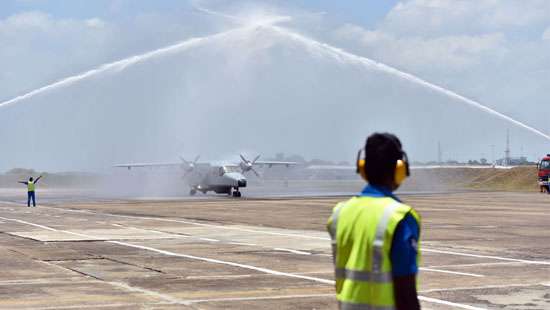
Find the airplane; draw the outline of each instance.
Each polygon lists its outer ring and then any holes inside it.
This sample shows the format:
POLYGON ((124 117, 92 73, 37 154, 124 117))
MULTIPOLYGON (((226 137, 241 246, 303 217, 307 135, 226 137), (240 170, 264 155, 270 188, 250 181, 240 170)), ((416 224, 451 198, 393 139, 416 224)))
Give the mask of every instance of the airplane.
POLYGON ((289 167, 297 164, 296 162, 274 161, 259 161, 260 155, 257 156, 251 161, 247 159, 240 153, 241 161, 237 164, 230 164, 218 165, 205 162, 198 162, 201 156, 198 156, 191 162, 180 156, 181 162, 149 163, 138 163, 118 164, 113 166, 119 168, 126 168, 130 171, 132 168, 159 167, 178 167, 183 170, 183 174, 182 178, 187 182, 190 187, 189 195, 193 196, 198 192, 205 194, 210 191, 220 194, 226 194, 235 197, 242 197, 240 189, 247 186, 247 180, 244 174, 251 171, 260 178, 260 174, 253 168, 256 166, 266 166, 270 168, 274 166, 284 166, 289 167))

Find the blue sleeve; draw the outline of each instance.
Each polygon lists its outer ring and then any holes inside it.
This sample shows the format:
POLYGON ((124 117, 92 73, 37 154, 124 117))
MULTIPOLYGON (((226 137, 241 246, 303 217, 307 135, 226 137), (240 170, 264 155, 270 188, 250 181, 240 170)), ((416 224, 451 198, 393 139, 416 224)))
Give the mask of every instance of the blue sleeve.
POLYGON ((393 238, 391 251, 390 253, 392 265, 392 276, 403 276, 414 275, 418 273, 417 258, 417 244, 419 237, 419 227, 417 221, 412 215, 408 214, 397 226, 393 238))

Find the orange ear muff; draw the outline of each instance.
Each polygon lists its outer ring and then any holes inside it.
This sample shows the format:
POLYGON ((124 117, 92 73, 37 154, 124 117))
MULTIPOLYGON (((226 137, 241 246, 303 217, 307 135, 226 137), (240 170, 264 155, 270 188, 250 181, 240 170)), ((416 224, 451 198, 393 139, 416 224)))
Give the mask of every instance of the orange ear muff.
MULTIPOLYGON (((404 154, 404 159, 399 159, 396 163, 394 178, 395 184, 399 185, 410 175, 409 170, 409 166, 406 154, 404 154)), ((357 157, 356 166, 356 173, 360 175, 368 183, 368 178, 366 172, 365 165, 366 167, 366 161, 363 156, 364 149, 361 149, 358 153, 357 157)))
POLYGON ((398 160, 396 164, 395 172, 394 176, 394 180, 397 185, 399 185, 408 177, 409 173, 408 168, 408 164, 406 161, 402 160, 398 160))
POLYGON ((356 173, 360 175, 367 183, 368 181, 365 168, 366 162, 363 155, 364 151, 364 148, 363 148, 359 150, 357 154, 356 165, 356 173))
POLYGON ((366 163, 365 159, 359 159, 357 162, 357 167, 356 171, 362 178, 363 179, 367 182, 368 182, 368 179, 366 173, 365 167, 366 163))

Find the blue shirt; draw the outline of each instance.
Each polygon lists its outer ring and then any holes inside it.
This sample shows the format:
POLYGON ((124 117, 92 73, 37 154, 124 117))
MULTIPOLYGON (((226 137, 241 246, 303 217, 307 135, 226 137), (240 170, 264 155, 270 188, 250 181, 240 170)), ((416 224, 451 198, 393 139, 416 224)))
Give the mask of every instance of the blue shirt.
MULTIPOLYGON (((405 276, 414 275, 418 273, 417 258, 417 242, 419 238, 419 226, 416 220, 411 214, 407 214, 395 229, 390 256, 392 264, 392 272, 393 276, 405 276)), ((361 196, 375 197, 379 198, 386 197, 391 197, 397 201, 401 202, 392 192, 381 187, 369 185, 361 192, 361 196)))

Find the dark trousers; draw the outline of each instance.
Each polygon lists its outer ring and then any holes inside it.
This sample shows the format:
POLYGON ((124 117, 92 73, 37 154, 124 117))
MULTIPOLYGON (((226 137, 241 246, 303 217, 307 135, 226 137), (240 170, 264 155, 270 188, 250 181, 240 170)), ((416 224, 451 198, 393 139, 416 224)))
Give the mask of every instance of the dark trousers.
POLYGON ((31 199, 32 199, 33 205, 35 208, 36 206, 35 192, 33 191, 28 191, 28 199, 27 204, 29 208, 30 206, 31 199))

